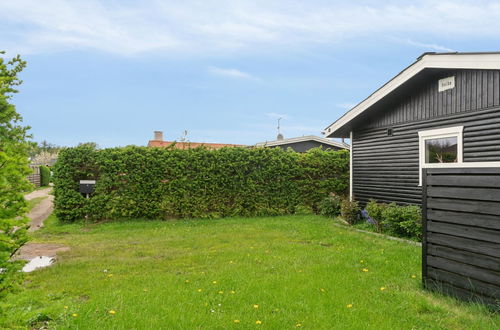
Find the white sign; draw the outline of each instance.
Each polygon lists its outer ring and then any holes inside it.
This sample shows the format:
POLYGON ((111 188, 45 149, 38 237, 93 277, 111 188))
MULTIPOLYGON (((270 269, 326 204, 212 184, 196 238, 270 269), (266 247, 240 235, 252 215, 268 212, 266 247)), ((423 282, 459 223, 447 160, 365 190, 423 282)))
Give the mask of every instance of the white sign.
POLYGON ((80 180, 80 184, 96 184, 96 181, 94 180, 80 180))
POLYGON ((438 91, 441 92, 451 89, 453 89, 455 86, 455 76, 451 76, 451 77, 444 78, 439 80, 438 83, 438 91))

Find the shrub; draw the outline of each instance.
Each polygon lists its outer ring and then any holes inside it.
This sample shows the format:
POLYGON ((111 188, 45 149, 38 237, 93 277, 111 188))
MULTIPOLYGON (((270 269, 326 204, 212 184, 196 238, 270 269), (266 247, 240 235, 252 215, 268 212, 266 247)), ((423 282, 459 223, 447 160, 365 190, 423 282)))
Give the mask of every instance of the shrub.
POLYGON ((359 214, 360 210, 359 205, 357 201, 352 201, 348 198, 343 198, 341 202, 341 215, 343 219, 351 225, 357 223, 359 219, 359 214))
POLYGON ((366 214, 367 222, 368 222, 374 225, 377 230, 377 231, 381 232, 382 230, 382 223, 383 219, 382 216, 383 212, 388 206, 388 204, 384 203, 377 203, 375 200, 371 199, 367 204, 365 208, 367 215, 366 214))
POLYGON ((382 212, 382 224, 387 232, 393 235, 410 238, 421 239, 422 224, 421 219, 422 221, 421 211, 420 207, 413 205, 403 206, 399 206, 394 203, 390 203, 382 212))
POLYGON ((320 214, 324 216, 330 217, 334 218, 340 215, 341 202, 341 198, 337 195, 333 194, 329 194, 331 195, 323 199, 319 205, 320 214))
POLYGON ((348 153, 344 151, 313 151, 304 155, 275 148, 226 148, 215 150, 200 148, 183 150, 170 148, 123 147, 98 150, 89 144, 62 150, 54 167, 55 214, 63 221, 74 221, 88 215, 89 219, 123 219, 132 218, 159 219, 178 218, 274 215, 293 213, 301 204, 312 208, 331 192, 343 193, 348 183, 348 153), (86 200, 78 191, 80 179, 93 179, 97 181, 94 194, 86 200), (315 189, 320 192, 304 193, 315 189))
POLYGON ((50 182, 51 178, 51 172, 49 168, 47 166, 41 165, 40 168, 40 185, 43 186, 48 186, 50 182))

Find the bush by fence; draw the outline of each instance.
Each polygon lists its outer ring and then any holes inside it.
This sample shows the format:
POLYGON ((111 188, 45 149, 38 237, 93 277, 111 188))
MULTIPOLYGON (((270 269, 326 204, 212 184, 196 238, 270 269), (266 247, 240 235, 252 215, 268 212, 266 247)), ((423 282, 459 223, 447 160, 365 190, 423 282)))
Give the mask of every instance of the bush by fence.
POLYGON ((50 181, 51 177, 51 172, 49 168, 47 166, 41 165, 40 168, 40 186, 49 186, 50 181))
POLYGON ((199 148, 186 150, 136 147, 115 148, 99 150, 87 145, 62 150, 54 169, 55 213, 62 221, 73 221, 87 216, 92 220, 135 218, 159 219, 177 218, 269 215, 293 213, 298 206, 305 205, 316 211, 321 200, 330 193, 343 194, 348 186, 349 157, 347 151, 327 151, 315 150, 302 154, 282 150, 278 148, 225 148, 218 150, 199 148), (95 192, 88 200, 78 192, 80 179, 97 179, 95 192))

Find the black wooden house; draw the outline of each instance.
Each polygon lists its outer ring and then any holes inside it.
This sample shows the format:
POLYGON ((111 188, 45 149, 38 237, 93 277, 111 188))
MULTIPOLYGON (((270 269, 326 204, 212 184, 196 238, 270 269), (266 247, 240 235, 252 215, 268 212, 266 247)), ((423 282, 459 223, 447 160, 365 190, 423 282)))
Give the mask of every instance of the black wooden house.
POLYGON ((500 167, 500 53, 425 53, 412 64, 324 130, 326 137, 351 138, 351 195, 363 204, 372 198, 384 202, 396 202, 402 204, 421 204, 422 194, 422 168, 500 167))

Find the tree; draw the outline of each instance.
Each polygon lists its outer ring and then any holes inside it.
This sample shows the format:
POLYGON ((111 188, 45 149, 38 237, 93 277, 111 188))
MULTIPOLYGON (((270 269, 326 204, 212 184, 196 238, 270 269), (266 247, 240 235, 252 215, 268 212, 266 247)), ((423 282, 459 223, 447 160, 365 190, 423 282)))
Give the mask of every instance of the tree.
POLYGON ((30 172, 28 161, 29 144, 27 140, 29 127, 21 126, 22 118, 16 111, 15 106, 11 103, 12 95, 17 92, 16 87, 23 82, 17 77, 26 65, 19 55, 8 61, 1 57, 6 52, 0 52, 0 298, 21 281, 21 274, 19 270, 21 263, 9 261, 11 257, 27 239, 27 219, 24 215, 26 211, 26 203, 22 193, 30 188, 27 176, 30 172))

